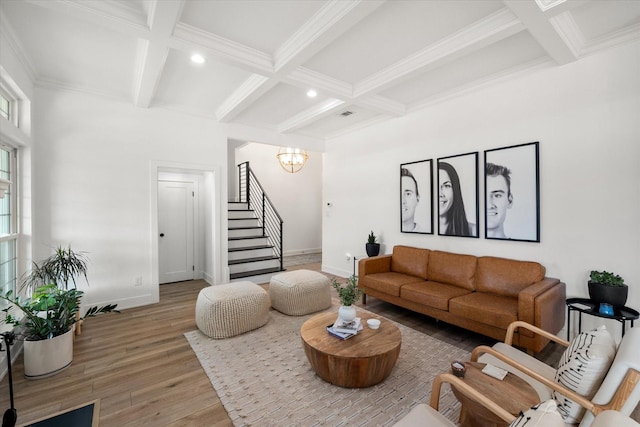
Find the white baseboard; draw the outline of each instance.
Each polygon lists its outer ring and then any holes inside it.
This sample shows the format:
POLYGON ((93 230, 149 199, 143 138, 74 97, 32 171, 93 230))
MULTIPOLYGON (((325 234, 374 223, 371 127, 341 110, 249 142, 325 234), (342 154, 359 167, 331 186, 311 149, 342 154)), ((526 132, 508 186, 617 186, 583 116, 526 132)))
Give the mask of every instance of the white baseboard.
POLYGON ((321 271, 345 278, 349 277, 352 275, 352 271, 348 270, 344 270, 331 267, 323 264, 321 267, 321 271))
POLYGON ((308 254, 322 253, 322 248, 311 248, 309 249, 302 249, 298 250, 286 251, 283 252, 283 256, 290 256, 308 254))

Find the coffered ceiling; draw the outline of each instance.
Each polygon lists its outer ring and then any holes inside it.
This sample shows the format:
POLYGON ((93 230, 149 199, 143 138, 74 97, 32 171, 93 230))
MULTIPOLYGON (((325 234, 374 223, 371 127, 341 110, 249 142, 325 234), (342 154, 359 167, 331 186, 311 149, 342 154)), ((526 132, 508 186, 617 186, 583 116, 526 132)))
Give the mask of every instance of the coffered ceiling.
POLYGON ((433 103, 542 67, 558 67, 597 52, 640 37, 640 0, 619 1, 549 0, 364 0, 231 0, 0 0, 0 29, 10 41, 39 86, 76 90, 124 100, 142 108, 169 108, 225 122, 322 139, 340 135, 377 122, 404 115, 433 103), (207 61, 199 66, 189 60, 193 53, 200 53, 207 61), (319 93, 314 99, 305 95, 310 88, 319 93))

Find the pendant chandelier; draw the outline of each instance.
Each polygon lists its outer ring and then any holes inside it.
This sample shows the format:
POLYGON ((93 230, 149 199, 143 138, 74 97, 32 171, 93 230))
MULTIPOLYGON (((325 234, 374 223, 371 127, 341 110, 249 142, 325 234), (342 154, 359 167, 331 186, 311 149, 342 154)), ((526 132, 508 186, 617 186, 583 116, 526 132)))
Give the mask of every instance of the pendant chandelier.
POLYGON ((308 158, 308 155, 305 150, 302 150, 298 148, 285 147, 281 147, 278 152, 277 157, 280 164, 283 169, 287 172, 291 173, 295 173, 301 170, 304 166, 308 158))

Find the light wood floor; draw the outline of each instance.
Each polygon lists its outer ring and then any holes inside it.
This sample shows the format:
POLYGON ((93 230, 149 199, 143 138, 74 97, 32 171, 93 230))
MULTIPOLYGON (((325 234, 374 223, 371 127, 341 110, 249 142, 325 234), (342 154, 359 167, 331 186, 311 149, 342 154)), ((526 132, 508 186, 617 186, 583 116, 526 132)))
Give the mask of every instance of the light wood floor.
MULTIPOLYGON (((18 414, 18 423, 23 424, 95 399, 100 399, 100 426, 201 426, 226 427, 232 424, 201 366, 182 333, 196 329, 194 314, 197 293, 208 284, 203 281, 193 281, 160 286, 160 303, 88 319, 83 324, 82 335, 76 338, 73 365, 58 375, 42 380, 25 380, 21 355, 13 366, 15 406, 18 414)), ((370 297, 366 308, 420 331, 469 350, 480 344, 493 344, 492 340, 473 333, 388 304, 370 297)), ((9 408, 8 381, 6 377, 0 384, 0 411, 9 408)), ((540 357, 551 362, 558 357, 559 351, 551 346, 540 357)), ((319 263, 295 268, 320 269, 319 263)))

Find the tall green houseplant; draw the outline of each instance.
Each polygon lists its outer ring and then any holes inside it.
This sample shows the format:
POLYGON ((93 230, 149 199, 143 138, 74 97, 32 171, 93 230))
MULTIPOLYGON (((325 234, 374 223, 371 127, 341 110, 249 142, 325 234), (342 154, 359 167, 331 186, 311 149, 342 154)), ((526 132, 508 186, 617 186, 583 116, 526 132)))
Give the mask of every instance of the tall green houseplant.
POLYGON ((25 280, 24 285, 33 290, 41 286, 52 284, 56 285, 60 289, 68 290, 71 283, 74 289, 77 288, 76 278, 83 276, 87 281, 87 267, 88 259, 84 253, 72 251, 71 246, 66 247, 58 246, 53 254, 39 264, 35 262, 33 263, 32 270, 25 280))

